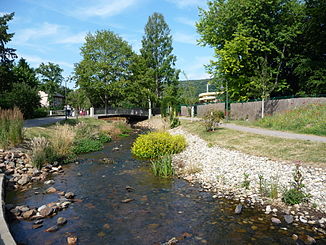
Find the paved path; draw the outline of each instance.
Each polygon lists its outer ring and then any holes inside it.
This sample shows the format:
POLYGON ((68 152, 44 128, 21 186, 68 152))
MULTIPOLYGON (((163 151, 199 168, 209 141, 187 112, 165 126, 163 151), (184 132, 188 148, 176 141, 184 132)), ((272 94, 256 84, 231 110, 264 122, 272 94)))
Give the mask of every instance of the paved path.
MULTIPOLYGON (((301 134, 299 134, 287 132, 272 130, 260 128, 256 128, 237 125, 230 123, 224 123, 220 125, 223 127, 236 130, 241 131, 258 134, 284 138, 302 140, 306 140, 320 142, 326 143, 326 137, 320 136, 301 134)), ((204 119, 199 118, 179 117, 180 119, 189 120, 199 121, 204 119)))
POLYGON ((41 118, 29 119, 24 121, 24 126, 25 128, 34 127, 43 126, 48 124, 52 124, 65 119, 65 116, 59 116, 57 117, 49 117, 41 118))

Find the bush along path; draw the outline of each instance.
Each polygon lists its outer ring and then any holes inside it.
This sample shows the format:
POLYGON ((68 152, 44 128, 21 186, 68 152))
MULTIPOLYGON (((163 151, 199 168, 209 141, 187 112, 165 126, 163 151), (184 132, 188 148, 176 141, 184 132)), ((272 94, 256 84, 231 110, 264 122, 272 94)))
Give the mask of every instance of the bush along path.
MULTIPOLYGON (((309 225, 312 230, 316 233, 316 239, 326 237, 326 172, 320 168, 306 167, 298 166, 298 164, 288 164, 281 162, 272 161, 262 157, 251 156, 237 151, 228 150, 217 146, 211 147, 202 139, 185 131, 180 127, 175 129, 170 130, 170 134, 177 134, 182 135, 186 138, 188 146, 184 151, 173 156, 173 164, 177 174, 181 176, 186 180, 192 183, 200 183, 203 189, 214 193, 213 197, 218 198, 222 197, 231 198, 239 201, 239 205, 235 209, 235 214, 240 214, 244 208, 259 208, 269 216, 272 224, 282 227, 291 224, 303 223, 309 225)), ((297 234, 294 234, 294 238, 297 238, 297 234)))

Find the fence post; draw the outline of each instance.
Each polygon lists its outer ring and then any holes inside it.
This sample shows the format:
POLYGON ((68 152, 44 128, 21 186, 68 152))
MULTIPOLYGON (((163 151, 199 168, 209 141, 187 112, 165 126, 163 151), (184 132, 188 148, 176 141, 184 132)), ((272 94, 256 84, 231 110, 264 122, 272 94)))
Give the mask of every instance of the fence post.
POLYGON ((49 112, 50 117, 51 116, 53 115, 53 111, 51 109, 49 112))
POLYGON ((94 117, 94 108, 92 106, 90 109, 90 117, 94 117))

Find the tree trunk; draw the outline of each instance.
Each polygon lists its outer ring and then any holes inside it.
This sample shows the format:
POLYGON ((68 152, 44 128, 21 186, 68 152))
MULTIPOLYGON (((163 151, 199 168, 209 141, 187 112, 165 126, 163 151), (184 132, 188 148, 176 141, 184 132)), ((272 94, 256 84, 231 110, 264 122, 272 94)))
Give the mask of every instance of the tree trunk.
POLYGON ((151 101, 149 97, 148 99, 148 103, 149 107, 148 114, 148 119, 151 119, 152 114, 152 110, 151 101))
POLYGON ((105 114, 107 114, 108 110, 108 98, 106 93, 105 95, 105 114))

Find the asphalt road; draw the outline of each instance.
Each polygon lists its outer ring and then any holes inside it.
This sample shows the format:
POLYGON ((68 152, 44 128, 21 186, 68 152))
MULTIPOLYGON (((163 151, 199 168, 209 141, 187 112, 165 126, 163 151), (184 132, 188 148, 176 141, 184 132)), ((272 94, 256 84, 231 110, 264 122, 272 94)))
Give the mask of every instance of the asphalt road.
POLYGON ((49 117, 41 118, 29 119, 24 121, 24 127, 26 128, 42 126, 55 123, 57 122, 65 119, 65 116, 60 116, 56 117, 49 117))

